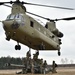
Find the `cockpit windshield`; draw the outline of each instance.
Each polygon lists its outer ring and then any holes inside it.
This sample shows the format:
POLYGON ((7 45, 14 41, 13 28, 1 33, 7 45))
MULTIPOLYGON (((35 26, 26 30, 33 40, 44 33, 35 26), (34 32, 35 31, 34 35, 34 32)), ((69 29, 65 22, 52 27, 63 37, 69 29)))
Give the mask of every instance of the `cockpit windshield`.
POLYGON ((20 20, 24 17, 23 16, 22 14, 15 14, 17 15, 10 14, 7 18, 6 20, 18 19, 20 20))

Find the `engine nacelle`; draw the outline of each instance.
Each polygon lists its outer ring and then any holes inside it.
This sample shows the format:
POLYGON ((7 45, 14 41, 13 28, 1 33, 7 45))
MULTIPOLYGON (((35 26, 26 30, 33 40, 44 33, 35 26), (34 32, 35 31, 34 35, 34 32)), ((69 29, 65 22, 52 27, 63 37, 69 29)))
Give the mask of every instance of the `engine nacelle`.
POLYGON ((55 35, 58 37, 61 37, 59 38, 63 37, 63 33, 59 31, 56 27, 56 26, 55 22, 47 22, 45 27, 49 30, 55 35))
POLYGON ((56 30, 56 27, 55 22, 47 22, 45 26, 46 28, 52 32, 56 30))
POLYGON ((59 37, 61 38, 65 35, 57 29, 51 33, 55 34, 58 38, 59 37))

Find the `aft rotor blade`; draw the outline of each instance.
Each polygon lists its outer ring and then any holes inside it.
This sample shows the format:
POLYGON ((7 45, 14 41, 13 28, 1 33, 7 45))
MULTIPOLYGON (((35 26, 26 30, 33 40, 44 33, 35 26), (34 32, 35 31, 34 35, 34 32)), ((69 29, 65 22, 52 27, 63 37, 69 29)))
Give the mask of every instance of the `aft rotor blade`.
POLYGON ((0 2, 0 6, 1 5, 8 3, 12 4, 14 2, 11 1, 9 2, 0 2))
POLYGON ((0 2, 0 5, 8 4, 17 3, 22 3, 23 5, 23 2, 21 2, 18 0, 14 1, 12 1, 6 2, 0 2))
POLYGON ((11 8, 13 7, 5 4, 3 5, 11 8))
POLYGON ((54 6, 44 5, 31 3, 21 2, 24 4, 26 4, 38 6, 48 7, 61 9, 73 10, 75 10, 75 9, 71 8, 62 7, 54 6))
POLYGON ((75 20, 75 17, 70 17, 68 18, 56 19, 53 21, 65 20, 75 20))

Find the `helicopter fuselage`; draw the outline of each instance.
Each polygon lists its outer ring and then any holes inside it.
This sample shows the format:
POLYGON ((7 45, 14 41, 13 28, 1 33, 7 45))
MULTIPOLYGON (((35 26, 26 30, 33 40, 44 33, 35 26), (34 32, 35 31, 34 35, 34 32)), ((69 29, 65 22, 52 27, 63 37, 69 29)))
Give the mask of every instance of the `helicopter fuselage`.
POLYGON ((10 14, 4 22, 3 20, 3 27, 5 31, 6 36, 8 36, 12 39, 27 46, 36 50, 60 50, 59 39, 60 38, 55 35, 49 30, 45 27, 43 26, 38 22, 31 17, 25 14, 21 14, 19 13, 17 14, 10 14))

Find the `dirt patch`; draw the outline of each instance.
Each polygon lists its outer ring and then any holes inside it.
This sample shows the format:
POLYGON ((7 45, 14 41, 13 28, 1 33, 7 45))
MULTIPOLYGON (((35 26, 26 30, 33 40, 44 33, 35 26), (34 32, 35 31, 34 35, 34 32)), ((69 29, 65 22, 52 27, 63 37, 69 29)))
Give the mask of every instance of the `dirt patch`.
MULTIPOLYGON (((58 68, 57 71, 57 73, 53 74, 51 72, 48 74, 45 75, 74 75, 75 75, 75 68, 58 68)), ((22 71, 20 70, 0 70, 0 75, 17 75, 16 72, 22 71)), ((22 75, 38 75, 36 74, 19 74, 22 75)), ((37 74, 40 75, 44 75, 44 74, 37 74)))

